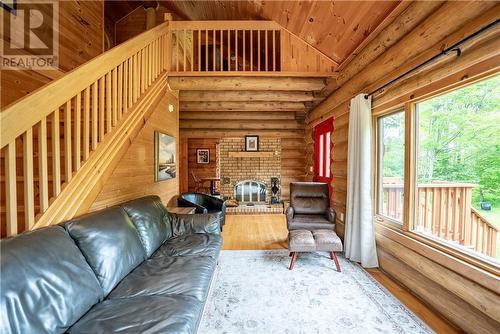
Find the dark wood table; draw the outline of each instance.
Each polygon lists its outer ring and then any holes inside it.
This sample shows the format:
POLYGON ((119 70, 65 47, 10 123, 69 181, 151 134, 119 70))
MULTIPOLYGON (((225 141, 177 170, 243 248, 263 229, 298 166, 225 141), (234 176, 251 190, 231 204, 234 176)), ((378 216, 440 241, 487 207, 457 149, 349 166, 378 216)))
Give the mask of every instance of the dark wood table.
POLYGON ((220 181, 220 177, 201 177, 200 180, 203 181, 210 181, 210 191, 211 195, 215 195, 215 183, 216 181, 220 181))

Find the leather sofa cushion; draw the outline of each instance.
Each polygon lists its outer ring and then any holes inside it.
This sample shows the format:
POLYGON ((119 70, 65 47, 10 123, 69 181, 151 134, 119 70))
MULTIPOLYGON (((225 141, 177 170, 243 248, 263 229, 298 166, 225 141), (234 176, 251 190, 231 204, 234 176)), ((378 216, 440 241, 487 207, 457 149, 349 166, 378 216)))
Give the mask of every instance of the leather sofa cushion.
POLYGON ((335 224, 330 222, 324 215, 315 215, 295 214, 293 218, 288 220, 288 230, 295 230, 302 229, 307 230, 324 229, 335 230, 335 224))
POLYGON ((66 228, 87 260, 100 282, 105 296, 131 271, 147 258, 135 226, 125 212, 121 207, 116 206, 81 216, 64 224, 66 228))
POLYGON ((208 292, 212 276, 215 270, 216 261, 209 257, 160 257, 147 260, 140 265, 122 280, 118 286, 108 295, 108 299, 133 297, 137 296, 156 295, 163 295, 180 294, 193 297, 201 301, 204 301, 208 292))
POLYGON ((68 333, 72 334, 77 333, 87 333, 91 334, 102 333, 195 333, 201 315, 202 303, 193 297, 174 295, 172 296, 146 296, 118 299, 106 300, 96 305, 83 317, 69 329, 68 333))
POLYGON ((153 253, 166 239, 171 237, 172 235, 171 225, 164 221, 164 217, 167 213, 165 208, 158 196, 148 196, 129 201, 120 205, 126 212, 134 224, 139 234, 139 237, 145 250, 147 257, 150 257, 153 253))
POLYGON ((290 195, 291 193, 290 205, 294 210, 296 214, 325 214, 329 206, 329 191, 327 183, 307 182, 290 183, 290 195))
POLYGON ((1 314, 0 333, 63 333, 95 304, 99 302, 103 297, 100 285, 94 273, 77 247, 66 231, 60 226, 54 226, 24 233, 16 237, 0 241, 1 255, 0 259, 2 276, 0 308, 1 314))
POLYGON ((168 213, 166 217, 167 222, 171 225, 173 235, 171 236, 176 237, 191 233, 197 233, 220 234, 220 216, 217 214, 174 214, 168 213))
POLYGON ((218 258, 222 244, 222 236, 215 234, 193 233, 184 235, 168 240, 153 254, 152 258, 167 256, 208 256, 214 259, 218 258))

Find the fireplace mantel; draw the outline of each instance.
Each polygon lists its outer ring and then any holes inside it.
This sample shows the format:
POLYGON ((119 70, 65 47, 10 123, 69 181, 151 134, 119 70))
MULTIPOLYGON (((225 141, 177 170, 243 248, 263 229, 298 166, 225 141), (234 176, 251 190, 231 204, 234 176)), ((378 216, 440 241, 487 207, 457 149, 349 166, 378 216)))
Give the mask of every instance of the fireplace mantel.
POLYGON ((228 151, 229 157, 236 158, 263 158, 272 157, 276 154, 275 153, 271 151, 261 152, 238 151, 231 151, 233 152, 229 152, 228 151))

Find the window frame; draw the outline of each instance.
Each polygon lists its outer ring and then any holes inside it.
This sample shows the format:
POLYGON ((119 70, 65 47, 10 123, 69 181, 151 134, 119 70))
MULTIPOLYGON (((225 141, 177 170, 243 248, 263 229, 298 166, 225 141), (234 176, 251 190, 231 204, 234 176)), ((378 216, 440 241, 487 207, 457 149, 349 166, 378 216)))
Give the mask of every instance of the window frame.
MULTIPOLYGON (((417 142, 416 144, 418 119, 417 104, 425 101, 457 90, 500 74, 499 70, 486 72, 459 82, 450 83, 446 86, 438 88, 432 88, 418 96, 411 95, 406 101, 395 103, 385 110, 372 110, 373 148, 372 160, 373 172, 372 179, 375 186, 372 190, 372 199, 376 206, 374 213, 374 221, 382 227, 392 231, 400 235, 402 243, 410 248, 423 249, 423 246, 428 246, 438 254, 451 257, 454 266, 465 268, 471 266, 476 269, 483 270, 491 274, 500 275, 500 266, 497 261, 491 260, 485 256, 465 251, 459 246, 444 242, 434 237, 413 231, 413 229, 417 214, 415 210, 417 186, 416 182, 417 142), (404 182, 403 224, 391 218, 379 213, 380 194, 379 189, 379 145, 380 137, 378 125, 378 120, 403 109, 405 113, 405 147, 404 182)), ((480 275, 476 272, 473 277, 480 275)))
MULTIPOLYGON (((397 113, 403 113, 404 119, 404 139, 406 143, 406 119, 407 115, 404 107, 397 107, 399 108, 394 108, 374 118, 374 123, 373 127, 376 133, 374 143, 374 150, 375 154, 374 157, 375 165, 374 172, 375 196, 373 202, 375 205, 375 211, 374 209, 376 219, 381 219, 392 225, 400 228, 405 226, 406 219, 404 214, 405 210, 406 195, 405 186, 403 190, 403 216, 401 221, 387 215, 383 214, 381 209, 383 200, 382 174, 381 173, 383 168, 382 163, 382 158, 380 150, 382 142, 382 137, 380 134, 380 121, 384 118, 389 117, 397 113)), ((406 164, 404 167, 404 180, 406 180, 406 164)), ((405 161, 406 159, 406 144, 405 146, 405 161)))

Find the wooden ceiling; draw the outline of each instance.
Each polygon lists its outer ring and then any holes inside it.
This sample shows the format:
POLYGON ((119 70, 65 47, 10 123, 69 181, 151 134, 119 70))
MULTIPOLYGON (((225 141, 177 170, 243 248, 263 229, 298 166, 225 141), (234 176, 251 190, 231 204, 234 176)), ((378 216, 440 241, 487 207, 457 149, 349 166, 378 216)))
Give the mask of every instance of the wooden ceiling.
MULTIPOLYGON (((401 1, 267 1, 249 0, 247 1, 158 1, 161 5, 166 7, 180 17, 190 20, 273 20, 325 54, 339 64, 348 59, 353 52, 368 39, 371 33, 379 27, 390 14, 394 12, 401 1)), ((133 9, 146 2, 149 6, 152 1, 112 1, 106 0, 106 16, 112 17, 115 22, 133 9)))

